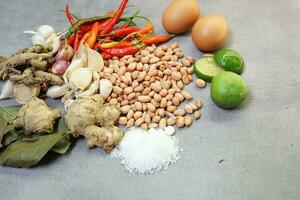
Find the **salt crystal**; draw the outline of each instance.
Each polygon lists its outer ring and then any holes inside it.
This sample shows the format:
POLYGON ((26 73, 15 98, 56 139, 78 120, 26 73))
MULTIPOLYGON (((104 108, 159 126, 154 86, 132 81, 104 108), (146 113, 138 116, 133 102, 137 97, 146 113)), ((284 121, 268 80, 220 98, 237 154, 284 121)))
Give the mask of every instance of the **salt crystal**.
POLYGON ((176 131, 170 128, 160 129, 151 129, 147 131, 137 128, 132 128, 126 132, 123 138, 118 146, 114 150, 111 154, 114 157, 121 158, 121 163, 125 165, 126 169, 131 173, 140 175, 149 174, 159 171, 163 169, 167 169, 170 164, 177 161, 179 158, 179 152, 178 141, 174 136, 168 135, 171 133, 176 131))

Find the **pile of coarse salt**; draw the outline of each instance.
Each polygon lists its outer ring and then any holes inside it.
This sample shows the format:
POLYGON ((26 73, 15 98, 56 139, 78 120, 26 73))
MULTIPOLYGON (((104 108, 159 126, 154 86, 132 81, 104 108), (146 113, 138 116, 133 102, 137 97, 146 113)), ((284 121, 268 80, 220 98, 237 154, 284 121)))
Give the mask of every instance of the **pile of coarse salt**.
POLYGON ((121 163, 125 165, 126 169, 131 173, 141 175, 150 174, 159 171, 163 169, 167 169, 170 164, 177 161, 179 158, 179 153, 178 140, 173 135, 175 131, 174 127, 170 126, 165 128, 152 128, 147 131, 139 128, 132 128, 127 131, 124 136, 119 145, 114 150, 111 154, 114 157, 121 158, 121 163))

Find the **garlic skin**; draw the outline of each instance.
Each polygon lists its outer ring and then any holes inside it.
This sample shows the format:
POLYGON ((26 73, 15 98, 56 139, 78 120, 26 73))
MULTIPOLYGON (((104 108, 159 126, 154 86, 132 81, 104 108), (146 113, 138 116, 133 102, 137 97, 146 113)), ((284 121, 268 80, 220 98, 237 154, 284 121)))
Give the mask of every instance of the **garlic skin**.
POLYGON ((51 53, 53 54, 57 53, 60 47, 60 40, 58 36, 57 37, 56 33, 53 33, 46 41, 46 45, 49 46, 53 47, 52 48, 52 49, 51 53))
POLYGON ((0 100, 10 98, 12 97, 14 89, 14 82, 13 82, 9 80, 5 81, 2 87, 1 93, 0 96, 0 100))
POLYGON ((14 88, 13 95, 16 101, 20 104, 24 104, 33 97, 39 95, 41 87, 40 86, 40 85, 33 86, 29 87, 23 84, 18 84, 14 86, 14 88))
POLYGON ((110 94, 113 88, 111 81, 110 81, 106 79, 102 79, 101 81, 100 79, 100 95, 105 98, 107 98, 110 94))
POLYGON ((71 106, 74 101, 73 99, 67 99, 64 103, 64 108, 66 112, 70 106, 71 106))
POLYGON ((92 71, 88 68, 82 68, 78 69, 72 73, 69 80, 69 84, 72 89, 76 91, 78 90, 82 90, 83 91, 91 84, 92 80, 92 71))
POLYGON ((46 97, 47 96, 51 98, 57 98, 61 97, 66 94, 69 90, 69 87, 67 85, 63 85, 59 86, 60 85, 56 85, 54 86, 50 86, 47 91, 46 93, 46 97))
POLYGON ((39 28, 38 26, 37 33, 45 39, 48 39, 54 32, 55 34, 55 31, 53 27, 49 25, 41 25, 39 28))

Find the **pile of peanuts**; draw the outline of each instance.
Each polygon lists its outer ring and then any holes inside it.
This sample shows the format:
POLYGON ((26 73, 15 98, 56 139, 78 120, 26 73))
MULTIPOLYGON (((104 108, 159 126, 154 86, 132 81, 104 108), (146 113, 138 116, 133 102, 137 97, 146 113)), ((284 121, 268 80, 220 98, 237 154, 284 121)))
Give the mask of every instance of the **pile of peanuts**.
MULTIPOLYGON (((176 124, 179 128, 192 125, 192 114, 197 121, 201 115, 200 111, 202 104, 200 100, 196 100, 192 103, 186 104, 183 110, 179 108, 180 104, 186 100, 190 102, 193 98, 191 94, 184 90, 184 86, 192 82, 193 67, 194 59, 188 55, 186 58, 176 42, 168 46, 164 45, 157 47, 154 45, 147 47, 133 56, 125 56, 121 58, 113 58, 105 61, 105 66, 102 72, 100 72, 100 78, 110 80, 113 86, 112 94, 107 98, 107 102, 118 107, 122 113, 119 119, 119 124, 129 127, 135 126, 139 126, 144 129, 159 127, 163 127, 176 124)), ((205 82, 198 81, 194 83, 199 87, 205 87, 205 82)))

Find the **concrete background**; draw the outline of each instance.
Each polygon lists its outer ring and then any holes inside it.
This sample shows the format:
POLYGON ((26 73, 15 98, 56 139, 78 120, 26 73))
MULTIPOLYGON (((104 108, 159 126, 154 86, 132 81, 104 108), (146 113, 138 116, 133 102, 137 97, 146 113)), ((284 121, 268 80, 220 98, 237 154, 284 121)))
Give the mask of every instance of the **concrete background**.
MULTIPOLYGON (((108 159, 100 149, 86 150, 83 140, 78 141, 70 153, 64 156, 52 158, 41 165, 30 169, 19 169, 0 167, 0 199, 41 199, 50 200, 112 199, 145 200, 156 199, 167 200, 171 199, 206 200, 300 200, 300 137, 299 133, 300 105, 300 55, 300 0, 233 0, 229 1, 211 0, 199 0, 202 15, 214 12, 224 15, 230 24, 231 36, 228 46, 241 52, 246 62, 246 69, 243 75, 249 85, 250 95, 246 104, 235 110, 222 110, 213 104, 209 96, 209 85, 204 91, 191 86, 187 88, 205 103, 202 112, 202 119, 189 128, 181 129, 177 133, 182 149, 181 158, 177 163, 170 166, 168 170, 147 177, 130 176, 118 160, 108 159)), ((0 55, 8 55, 23 47, 30 46, 30 40, 22 34, 23 30, 34 29, 43 24, 51 24, 59 31, 68 25, 63 13, 59 11, 64 8, 66 1, 60 0, 42 1, 30 0, 0 0, 0 55)), ((98 0, 76 0, 69 2, 71 9, 82 16, 98 15, 117 7, 120 1, 98 0)), ((169 1, 144 1, 130 0, 130 13, 138 9, 155 22, 156 33, 164 33, 160 21, 163 10, 169 1)), ((202 54, 193 46, 190 35, 186 34, 175 39, 179 42, 185 53, 199 58, 202 54)), ((1 105, 15 104, 15 101, 0 101, 1 105)), ((50 104, 58 104, 54 100, 50 104)))

